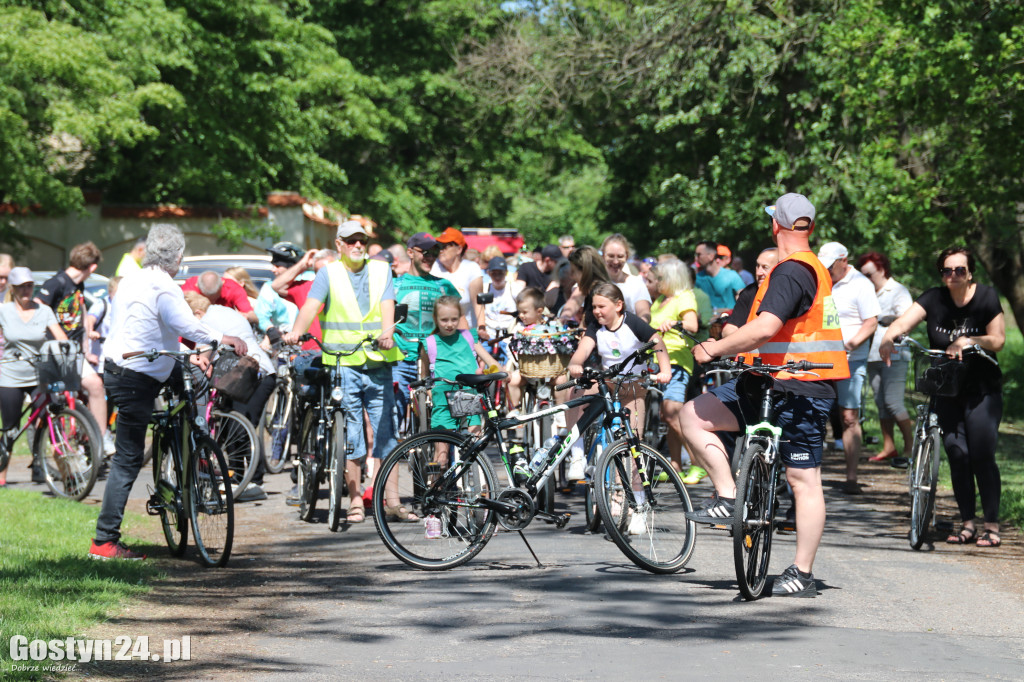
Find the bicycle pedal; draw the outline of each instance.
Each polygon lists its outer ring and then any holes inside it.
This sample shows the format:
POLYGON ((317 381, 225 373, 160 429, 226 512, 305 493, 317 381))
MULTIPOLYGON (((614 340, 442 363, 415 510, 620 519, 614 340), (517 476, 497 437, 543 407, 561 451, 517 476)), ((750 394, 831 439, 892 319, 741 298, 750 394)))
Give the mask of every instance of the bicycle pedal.
POLYGON ((732 528, 733 528, 731 524, 710 524, 709 527, 710 529, 715 530, 730 531, 731 534, 732 528))
POLYGON ((163 502, 154 494, 147 500, 146 507, 147 514, 151 516, 159 516, 161 511, 163 508, 163 502))
POLYGON ((571 513, 567 512, 566 513, 560 514, 554 521, 555 526, 560 529, 565 527, 568 523, 571 517, 571 513))

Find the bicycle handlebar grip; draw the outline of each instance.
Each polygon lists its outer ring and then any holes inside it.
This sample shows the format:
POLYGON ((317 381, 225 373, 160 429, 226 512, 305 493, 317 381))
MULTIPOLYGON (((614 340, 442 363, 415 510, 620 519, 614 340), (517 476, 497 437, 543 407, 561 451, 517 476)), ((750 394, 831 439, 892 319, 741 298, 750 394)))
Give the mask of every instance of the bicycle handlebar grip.
POLYGON ((558 391, 564 390, 572 387, 576 385, 576 380, 574 379, 565 383, 555 386, 555 390, 558 391))
POLYGON ((122 358, 125 359, 130 359, 136 357, 145 355, 147 353, 144 351, 132 351, 130 352, 123 353, 122 358))
POLYGON ((299 337, 299 341, 303 343, 315 339, 313 335, 309 333, 305 333, 299 337))

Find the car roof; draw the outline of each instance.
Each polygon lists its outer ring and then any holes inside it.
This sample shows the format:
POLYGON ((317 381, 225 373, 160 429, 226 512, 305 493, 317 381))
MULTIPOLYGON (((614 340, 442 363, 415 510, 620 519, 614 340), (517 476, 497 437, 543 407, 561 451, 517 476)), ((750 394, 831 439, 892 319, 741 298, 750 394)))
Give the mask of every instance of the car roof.
POLYGON ((230 254, 221 255, 190 256, 183 258, 178 272, 174 280, 179 283, 208 270, 223 274, 226 269, 238 266, 246 269, 258 290, 265 283, 272 280, 274 276, 269 255, 246 255, 230 254))

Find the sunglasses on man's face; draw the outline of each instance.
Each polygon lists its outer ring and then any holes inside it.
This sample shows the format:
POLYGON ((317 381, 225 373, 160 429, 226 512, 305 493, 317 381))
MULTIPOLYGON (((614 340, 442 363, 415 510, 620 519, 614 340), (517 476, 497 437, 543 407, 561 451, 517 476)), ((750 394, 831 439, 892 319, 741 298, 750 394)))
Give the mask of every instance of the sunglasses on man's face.
POLYGON ((968 273, 967 267, 963 266, 959 266, 954 268, 946 267, 940 269, 941 277, 950 277, 954 275, 961 277, 965 277, 968 273))
POLYGON ((345 238, 342 241, 347 245, 353 245, 359 243, 364 245, 368 243, 368 238, 365 236, 359 236, 358 235, 345 238))

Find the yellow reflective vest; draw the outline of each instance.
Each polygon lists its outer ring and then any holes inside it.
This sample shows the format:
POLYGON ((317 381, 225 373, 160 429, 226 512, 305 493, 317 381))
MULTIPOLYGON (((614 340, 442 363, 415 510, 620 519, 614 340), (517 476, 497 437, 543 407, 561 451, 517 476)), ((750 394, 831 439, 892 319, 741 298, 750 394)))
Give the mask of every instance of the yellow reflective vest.
MULTIPOLYGON (((325 348, 336 351, 349 351, 368 335, 378 336, 383 332, 381 305, 381 298, 385 290, 390 266, 384 261, 366 260, 363 267, 369 269, 369 288, 370 308, 365 315, 361 313, 355 293, 352 287, 348 269, 339 261, 327 265, 330 296, 328 306, 323 312, 320 319, 325 348)), ((404 355, 397 347, 387 350, 370 350, 367 343, 361 350, 350 356, 338 358, 324 353, 323 365, 361 366, 367 363, 389 363, 403 359, 404 355)))

